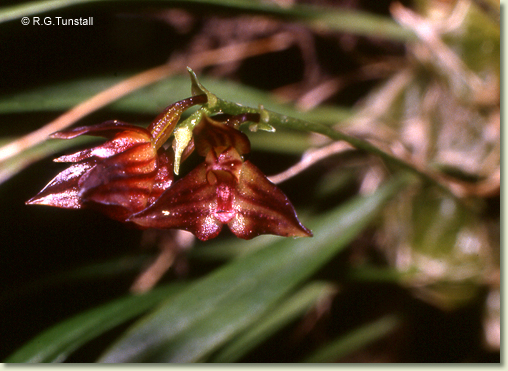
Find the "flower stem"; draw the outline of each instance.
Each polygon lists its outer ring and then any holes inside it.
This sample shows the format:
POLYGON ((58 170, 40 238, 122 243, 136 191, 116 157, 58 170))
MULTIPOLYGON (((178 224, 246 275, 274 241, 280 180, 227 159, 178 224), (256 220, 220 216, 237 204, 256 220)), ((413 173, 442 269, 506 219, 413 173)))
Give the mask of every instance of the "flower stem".
POLYGON ((417 175, 426 181, 437 186, 446 193, 451 195, 456 198, 452 191, 438 180, 438 177, 428 173, 424 169, 420 169, 414 165, 409 163, 382 150, 368 142, 359 138, 338 131, 329 126, 317 123, 310 122, 271 111, 263 109, 258 109, 244 106, 234 103, 218 99, 216 104, 211 109, 211 111, 220 112, 236 115, 246 113, 259 113, 263 110, 264 116, 268 115, 268 123, 272 126, 322 134, 334 140, 345 141, 358 149, 378 156, 387 162, 412 173, 417 175))

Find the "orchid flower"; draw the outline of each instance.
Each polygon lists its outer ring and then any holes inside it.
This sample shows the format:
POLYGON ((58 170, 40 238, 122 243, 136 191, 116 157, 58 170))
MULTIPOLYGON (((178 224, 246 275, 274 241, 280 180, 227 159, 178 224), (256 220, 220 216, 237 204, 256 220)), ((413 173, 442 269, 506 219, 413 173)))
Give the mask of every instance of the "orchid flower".
POLYGON ((124 221, 131 215, 142 210, 159 198, 163 191, 169 188, 173 180, 173 156, 170 149, 168 154, 162 147, 178 122, 183 111, 193 105, 206 103, 206 95, 199 95, 175 103, 166 108, 147 129, 118 121, 109 121, 93 126, 76 128, 69 131, 53 133, 52 138, 69 139, 82 135, 104 136, 108 139, 104 144, 55 159, 54 162, 70 162, 74 164, 59 174, 41 191, 26 203, 76 209, 87 207, 94 208, 117 220, 124 221))
POLYGON ((128 220, 147 228, 176 228, 190 231, 201 240, 207 240, 216 237, 225 223, 238 238, 250 239, 261 234, 274 234, 284 236, 312 236, 312 233, 299 222, 292 204, 281 190, 267 179, 265 175, 249 161, 245 160, 243 156, 250 152, 250 143, 246 135, 236 128, 243 121, 259 120, 259 114, 231 116, 226 123, 216 121, 205 115, 194 129, 194 145, 199 155, 205 157, 205 161, 185 176, 174 183, 151 205, 144 210, 131 216, 128 220))

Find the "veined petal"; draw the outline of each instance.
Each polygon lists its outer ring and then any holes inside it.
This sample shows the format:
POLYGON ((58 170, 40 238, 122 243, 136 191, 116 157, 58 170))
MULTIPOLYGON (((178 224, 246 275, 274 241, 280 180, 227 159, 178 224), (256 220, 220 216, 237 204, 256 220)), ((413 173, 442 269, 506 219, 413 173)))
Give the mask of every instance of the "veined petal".
POLYGON ((234 176, 236 181, 238 181, 240 176, 243 160, 234 147, 225 148, 223 147, 218 147, 210 151, 206 157, 205 162, 207 165, 207 171, 224 171, 229 173, 234 176))
POLYGON ((52 138, 65 139, 71 139, 82 135, 101 136, 107 138, 111 138, 121 131, 136 132, 141 134, 145 134, 150 138, 149 130, 141 127, 116 120, 110 120, 96 125, 77 127, 69 130, 56 132, 50 135, 52 138))
POLYGON ((223 224, 212 215, 216 207, 216 189, 210 185, 207 179, 207 167, 204 162, 184 177, 176 182, 168 189, 162 195, 154 204, 142 211, 130 217, 128 220, 146 228, 172 229, 171 228, 183 229, 193 233, 201 240, 205 240, 216 237, 219 233, 223 224))
POLYGON ((71 208, 90 207, 96 209, 117 220, 124 221, 131 215, 144 209, 163 193, 171 184, 173 178, 171 169, 172 161, 163 150, 157 151, 150 135, 146 129, 116 121, 110 121, 95 126, 78 128, 65 132, 56 133, 53 137, 70 138, 85 134, 98 135, 110 138, 104 144, 55 159, 59 162, 79 162, 58 175, 41 193, 28 202, 71 208))
POLYGON ((299 221, 293 206, 284 193, 276 186, 266 178, 266 177, 258 168, 247 160, 243 165, 235 199, 235 207, 238 211, 237 215, 228 225, 234 234, 240 238, 249 239, 262 234, 273 234, 283 236, 308 237, 312 236, 312 232, 302 225, 299 221))
POLYGON ((214 120, 204 115, 202 120, 200 122, 194 129, 194 137, 195 146, 199 154, 205 157, 213 148, 226 147, 234 147, 239 154, 242 155, 250 152, 250 143, 248 138, 245 134, 238 130, 223 123, 214 120))
POLYGON ((165 108, 163 112, 157 116, 147 129, 150 132, 156 148, 160 148, 166 141, 172 133, 182 114, 185 110, 196 104, 203 104, 207 102, 207 96, 204 94, 200 94, 174 103, 165 108))
POLYGON ((153 148, 153 153, 155 153, 155 148, 152 144, 151 138, 147 132, 131 131, 121 131, 117 133, 109 140, 103 144, 98 146, 80 151, 73 154, 61 156, 53 161, 58 162, 77 162, 91 157, 106 158, 113 156, 120 153, 125 152, 131 148, 140 144, 150 144, 153 148))
MULTIPOLYGON (((164 168, 159 173, 158 164, 158 158, 151 143, 140 143, 125 151, 98 162, 95 167, 79 180, 80 195, 85 202, 99 204, 98 208, 111 217, 118 220, 124 220, 131 215, 142 210, 148 206, 153 198, 152 192, 156 180, 166 187, 172 182, 167 173, 164 178, 164 168)), ((161 190, 157 189, 158 195, 161 190)))
POLYGON ((172 170, 174 158, 171 148, 169 148, 170 153, 169 155, 161 148, 158 152, 157 162, 158 160, 157 169, 157 173, 154 180, 152 190, 148 202, 150 204, 154 203, 162 194, 165 190, 169 188, 173 182, 174 175, 172 170))
POLYGON ((78 209, 84 206, 80 196, 79 181, 81 177, 92 169, 95 165, 95 161, 91 160, 72 165, 68 168, 60 173, 54 178, 35 196, 26 202, 26 204, 36 204, 52 206, 63 208, 78 209))

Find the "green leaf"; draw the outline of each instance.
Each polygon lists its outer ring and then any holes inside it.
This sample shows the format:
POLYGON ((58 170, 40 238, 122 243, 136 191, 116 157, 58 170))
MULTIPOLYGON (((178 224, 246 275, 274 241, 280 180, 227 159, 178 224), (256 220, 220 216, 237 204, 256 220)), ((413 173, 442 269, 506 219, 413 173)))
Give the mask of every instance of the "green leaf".
POLYGON ((165 302, 156 310, 139 321, 99 359, 103 362, 195 362, 200 361, 223 344, 261 318, 282 298, 307 279, 360 233, 377 214, 382 205, 398 190, 403 183, 399 180, 388 184, 369 197, 359 197, 339 208, 317 218, 308 224, 314 228, 314 238, 285 239, 245 256, 236 259, 193 284, 178 295, 165 302))
POLYGON ((277 306, 264 317, 255 323, 251 328, 229 343, 214 356, 211 361, 221 363, 230 363, 238 361, 243 356, 253 349, 263 341, 292 321, 296 319, 323 300, 336 292, 336 287, 330 283, 324 282, 314 282, 307 285, 296 293, 283 300, 281 304, 277 306))
MULTIPOLYGON (((113 77, 105 77, 100 76, 96 77, 56 83, 52 85, 37 88, 10 96, 0 97, 0 113, 6 114, 39 111, 54 111, 67 110, 106 89, 123 80, 129 76, 113 77)), ((313 121, 321 122, 329 125, 336 124, 351 117, 352 113, 349 108, 330 106, 322 106, 307 112, 302 112, 288 104, 277 103, 277 97, 270 93, 233 82, 201 77, 200 81, 211 89, 216 95, 228 97, 233 91, 236 101, 244 105, 257 106, 261 103, 267 108, 284 114, 296 116, 313 121)), ((177 75, 138 90, 126 96, 111 104, 109 108, 122 112, 156 114, 172 102, 191 95, 189 91, 189 77, 184 75, 177 75)))
POLYGON ((0 97, 0 112, 5 114, 30 112, 39 111, 55 111, 66 110, 82 102, 108 88, 124 80, 128 76, 107 77, 100 76, 84 79, 78 79, 70 81, 57 82, 47 86, 43 86, 24 91, 13 95, 0 97))
POLYGON ((6 363, 35 363, 62 362, 75 350, 90 340, 102 334, 118 325, 135 317, 150 309, 161 301, 175 294, 183 286, 174 284, 154 289, 146 294, 138 295, 131 295, 111 302, 84 312, 60 323, 43 332, 30 341, 5 360, 6 363))
POLYGON ((400 325, 401 321, 396 315, 388 315, 354 330, 348 334, 340 337, 315 352, 303 361, 309 363, 327 363, 334 362, 344 356, 360 349, 375 341, 380 339, 396 329, 400 325))

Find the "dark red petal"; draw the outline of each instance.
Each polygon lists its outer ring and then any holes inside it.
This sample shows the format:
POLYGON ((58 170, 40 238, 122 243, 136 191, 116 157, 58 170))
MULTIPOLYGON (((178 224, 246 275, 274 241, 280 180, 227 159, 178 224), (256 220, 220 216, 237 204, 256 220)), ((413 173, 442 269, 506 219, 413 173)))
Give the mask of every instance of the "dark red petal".
POLYGON ((102 137, 111 138, 121 131, 131 131, 136 132, 147 135, 148 138, 151 138, 148 130, 144 128, 130 124, 115 120, 110 120, 96 125, 79 127, 75 128, 65 131, 61 131, 51 134, 51 138, 66 139, 71 139, 77 137, 81 135, 102 136, 102 137))
POLYGON ((218 122, 210 118, 205 115, 200 122, 194 129, 194 136, 195 146, 198 152, 202 156, 206 156, 213 148, 224 147, 234 147, 239 154, 242 155, 250 152, 250 143, 247 136, 242 132, 223 123, 218 122))
POLYGON ((291 203, 284 193, 276 186, 268 180, 262 172, 247 160, 243 165, 235 199, 235 207, 238 211, 237 215, 228 225, 234 234, 241 238, 249 239, 262 234, 273 234, 283 236, 307 237, 312 236, 312 232, 303 226, 299 221, 295 211, 291 203))
POLYGON ((161 196, 163 192, 171 186, 174 177, 173 172, 173 167, 174 155, 172 152, 171 148, 169 148, 169 155, 162 149, 158 150, 157 167, 157 173, 155 177, 152 189, 149 200, 149 204, 153 203, 161 196))
POLYGON ((206 240, 216 237, 222 228, 222 223, 212 216, 216 203, 216 193, 215 188, 208 183, 206 175, 207 171, 205 162, 196 168, 184 177, 176 182, 152 205, 139 213, 132 216, 128 220, 146 228, 172 229, 171 228, 183 229, 193 233, 201 240, 206 240))
POLYGON ((84 206, 83 205, 80 194, 80 189, 78 184, 81 177, 95 167, 95 161, 85 161, 71 166, 57 175, 49 184, 35 196, 25 203, 28 204, 36 204, 52 206, 64 208, 78 209, 84 206))
POLYGON ((84 202, 92 202, 103 205, 116 206, 114 213, 116 219, 123 220, 132 214, 147 207, 157 173, 157 160, 154 149, 150 143, 140 143, 121 153, 98 162, 94 169, 83 176, 79 181, 80 193, 84 202), (122 210, 121 214, 117 209, 122 210))
MULTIPOLYGON (((114 137, 103 144, 98 146, 80 151, 73 154, 61 156, 53 161, 58 162, 77 162, 92 157, 105 158, 113 156, 120 153, 125 152, 135 146, 142 144, 147 144, 152 145, 151 138, 146 132, 128 131, 120 131, 114 135, 114 137)), ((155 147, 152 152, 155 153, 155 147)))

